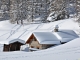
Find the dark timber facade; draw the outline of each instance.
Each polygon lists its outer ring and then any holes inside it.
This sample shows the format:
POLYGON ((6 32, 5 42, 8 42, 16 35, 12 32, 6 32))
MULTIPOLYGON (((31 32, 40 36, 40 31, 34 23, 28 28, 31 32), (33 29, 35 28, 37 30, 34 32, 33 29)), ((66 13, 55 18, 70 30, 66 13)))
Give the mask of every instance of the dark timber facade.
POLYGON ((19 42, 16 42, 12 43, 8 45, 4 44, 4 48, 3 51, 19 51, 20 50, 20 46, 24 44, 21 43, 19 42))

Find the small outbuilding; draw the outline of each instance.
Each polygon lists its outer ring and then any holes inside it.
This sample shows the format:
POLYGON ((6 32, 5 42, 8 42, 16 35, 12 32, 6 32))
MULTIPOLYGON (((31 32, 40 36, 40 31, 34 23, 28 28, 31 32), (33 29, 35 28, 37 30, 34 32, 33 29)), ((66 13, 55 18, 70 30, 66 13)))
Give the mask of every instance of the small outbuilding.
POLYGON ((4 44, 3 52, 4 51, 19 51, 20 50, 20 46, 25 44, 26 43, 22 40, 18 39, 19 40, 14 39, 14 40, 9 41, 9 44, 4 44))

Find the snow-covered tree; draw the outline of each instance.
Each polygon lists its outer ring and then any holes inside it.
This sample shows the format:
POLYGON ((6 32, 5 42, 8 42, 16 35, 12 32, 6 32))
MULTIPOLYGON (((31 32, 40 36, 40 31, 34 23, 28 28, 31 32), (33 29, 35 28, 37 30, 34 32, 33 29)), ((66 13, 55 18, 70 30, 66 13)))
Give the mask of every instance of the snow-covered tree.
POLYGON ((69 18, 69 15, 67 11, 66 12, 66 8, 68 1, 62 0, 53 0, 55 1, 51 1, 50 4, 49 11, 50 9, 50 13, 51 15, 54 11, 54 13, 52 17, 54 16, 53 22, 55 20, 65 19, 63 18, 69 18), (56 17, 55 18, 55 16, 56 16, 56 17))
POLYGON ((28 22, 32 22, 36 20, 38 21, 39 20, 44 21, 42 22, 46 21, 46 19, 48 15, 49 9, 48 11, 49 6, 49 2, 48 4, 49 0, 10 0, 11 3, 10 8, 10 14, 11 20, 15 21, 19 21, 19 20, 23 21, 25 18, 28 22))
POLYGON ((0 12, 1 10, 0 14, 2 17, 1 16, 0 20, 5 20, 9 19, 9 0, 0 0, 0 12))
POLYGON ((23 20, 27 20, 27 22, 31 22, 38 21, 46 22, 46 20, 49 15, 50 14, 54 12, 54 13, 52 17, 53 20, 58 20, 62 19, 67 18, 71 15, 70 14, 74 13, 75 16, 75 14, 78 15, 80 14, 80 1, 78 0, 0 0, 0 11, 4 12, 2 13, 0 13, 1 14, 3 18, 8 19, 6 18, 10 16, 10 21, 14 22, 15 24, 16 20, 18 24, 21 20, 21 23, 23 23, 23 20))
MULTIPOLYGON (((57 15, 57 19, 54 20, 58 20, 68 18, 72 15, 74 16, 77 15, 78 11, 76 10, 78 10, 77 6, 77 2, 80 0, 55 0, 52 2, 51 0, 49 10, 50 10, 50 14, 54 12, 56 13, 52 15, 56 16, 54 15, 56 14, 57 15)), ((56 18, 56 17, 55 16, 55 18, 56 18)))

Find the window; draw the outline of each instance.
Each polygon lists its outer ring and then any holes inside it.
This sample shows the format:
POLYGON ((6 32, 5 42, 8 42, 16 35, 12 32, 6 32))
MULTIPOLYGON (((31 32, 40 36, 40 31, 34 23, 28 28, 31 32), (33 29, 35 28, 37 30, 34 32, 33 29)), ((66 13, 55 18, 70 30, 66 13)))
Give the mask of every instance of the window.
POLYGON ((35 37, 34 36, 33 41, 36 41, 35 37))
POLYGON ((36 41, 36 39, 33 40, 36 41))
POLYGON ((34 48, 34 46, 31 46, 31 48, 34 48))
POLYGON ((39 49, 39 46, 37 46, 37 49, 39 49))

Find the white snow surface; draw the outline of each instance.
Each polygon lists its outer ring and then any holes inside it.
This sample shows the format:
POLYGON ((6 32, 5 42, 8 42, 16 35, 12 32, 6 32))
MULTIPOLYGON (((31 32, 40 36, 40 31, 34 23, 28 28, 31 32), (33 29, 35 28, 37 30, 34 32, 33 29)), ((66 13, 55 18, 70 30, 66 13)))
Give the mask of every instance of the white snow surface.
POLYGON ((6 43, 4 44, 9 44, 9 41, 13 40, 17 41, 15 40, 22 40, 26 41, 30 35, 34 32, 52 32, 54 30, 54 26, 57 25, 59 26, 59 30, 65 29, 66 30, 74 30, 79 36, 80 32, 79 28, 80 30, 80 28, 77 22, 75 22, 76 18, 69 18, 71 19, 67 19, 54 22, 48 23, 32 24, 24 25, 11 24, 8 20, 4 21, 1 21, 0 24, 0 40, 1 38, 0 43, 2 44, 6 43))
POLYGON ((60 40, 62 42, 69 42, 71 40, 79 37, 74 31, 70 30, 60 30, 57 32, 35 32, 33 33, 36 38, 40 44, 60 44, 60 40))
POLYGON ((58 39, 59 40, 62 42, 69 42, 69 41, 79 37, 73 30, 60 30, 57 32, 53 32, 53 33, 58 39))
POLYGON ((36 38, 40 44, 60 44, 60 41, 58 39, 53 33, 49 32, 35 32, 33 33, 36 38))
POLYGON ((20 50, 21 51, 25 51, 29 52, 29 45, 27 44, 25 45, 21 45, 20 50))
MULTIPOLYGON (((9 21, 4 21, 0 22, 0 43, 2 43, 0 46, 1 46, 0 50, 4 49, 2 47, 3 45, 2 44, 10 42, 12 40, 17 41, 14 39, 20 39, 22 42, 22 40, 26 41, 30 35, 34 32, 42 32, 46 31, 44 32, 49 32, 53 31, 55 25, 58 25, 59 26, 59 30, 61 29, 62 31, 62 29, 66 30, 64 29, 68 30, 72 30, 78 34, 79 36, 80 32, 80 28, 77 22, 75 22, 76 18, 72 18, 63 20, 58 21, 49 23, 45 23, 35 24, 24 25, 10 24, 9 21)), ((47 49, 34 52, 25 52, 21 51, 9 52, 0 52, 0 60, 80 60, 80 38, 75 38, 77 39, 72 40, 69 42, 68 43, 57 46, 47 49)))
POLYGON ((20 51, 12 52, 1 52, 0 55, 0 60, 79 60, 80 58, 80 45, 79 41, 80 43, 80 38, 76 38, 78 39, 75 39, 65 44, 57 46, 58 47, 54 47, 47 49, 34 52, 24 52, 20 51))

